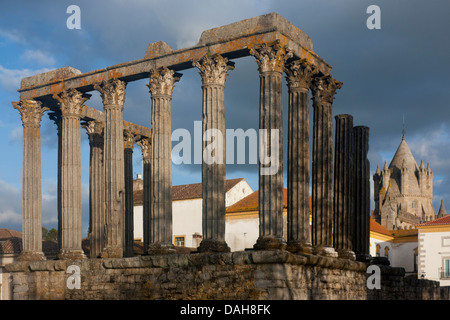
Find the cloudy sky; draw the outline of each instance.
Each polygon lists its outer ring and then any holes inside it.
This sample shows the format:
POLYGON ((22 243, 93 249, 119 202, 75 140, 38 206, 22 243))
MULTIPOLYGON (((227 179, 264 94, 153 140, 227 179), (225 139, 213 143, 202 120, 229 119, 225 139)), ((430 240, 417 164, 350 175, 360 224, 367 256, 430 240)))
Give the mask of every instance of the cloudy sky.
MULTIPOLYGON (((386 160, 389 162, 401 141, 403 116, 405 120, 406 139, 417 161, 429 162, 434 173, 434 207, 438 210, 441 198, 450 206, 450 139, 450 107, 449 103, 450 45, 448 34, 450 30, 450 3, 446 1, 397 1, 245 0, 211 1, 207 0, 159 1, 155 0, 71 1, 16 1, 2 0, 0 7, 0 147, 3 151, 0 160, 0 228, 21 229, 22 126, 19 114, 11 105, 11 101, 17 101, 21 78, 67 66, 86 72, 132 60, 143 58, 149 42, 164 41, 177 50, 197 44, 201 31, 276 11, 312 38, 315 52, 333 67, 331 74, 345 85, 337 93, 333 108, 334 115, 346 113, 353 115, 355 125, 370 126, 370 149, 371 173, 386 160), (381 30, 369 30, 366 25, 368 5, 377 4, 381 10, 381 30), (74 4, 81 8, 81 30, 70 30, 65 26, 70 14, 66 13, 67 7, 74 4)), ((226 127, 232 129, 258 129, 259 76, 254 58, 248 57, 235 60, 235 70, 231 71, 226 84, 226 127)), ((42 160, 43 224, 49 229, 57 225, 56 200, 56 126, 44 115, 41 128, 42 160)), ((193 131, 195 121, 201 121, 201 81, 197 71, 191 68, 183 72, 183 79, 177 84, 172 101, 172 129, 182 128, 193 131)), ((128 84, 124 115, 126 120, 150 127, 150 96, 144 80, 128 84)), ((83 235, 86 235, 88 224, 89 147, 87 136, 82 132, 83 235)), ((173 184, 197 183, 201 181, 200 165, 173 165, 173 184)), ((257 165, 227 165, 227 178, 244 177, 255 191, 258 184, 257 165)), ((140 147, 134 149, 134 169, 136 175, 142 172, 140 147)), ((94 92, 87 105, 102 110, 100 96, 94 92)), ((283 92, 284 120, 287 116, 287 93, 283 92)))

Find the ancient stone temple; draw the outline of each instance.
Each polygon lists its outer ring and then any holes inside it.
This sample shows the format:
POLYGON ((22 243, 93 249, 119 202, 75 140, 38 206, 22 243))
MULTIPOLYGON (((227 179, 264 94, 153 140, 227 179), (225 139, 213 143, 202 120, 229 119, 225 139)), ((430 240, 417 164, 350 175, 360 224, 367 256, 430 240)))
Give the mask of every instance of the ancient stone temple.
POLYGON ((436 219, 436 214, 432 204, 433 194, 433 173, 430 168, 430 163, 425 167, 422 160, 418 166, 404 137, 403 136, 400 144, 391 162, 388 167, 386 160, 382 169, 378 166, 373 177, 374 183, 374 197, 375 203, 374 216, 375 220, 388 229, 408 229, 413 227, 417 224, 436 219))
MULTIPOLYGON (((384 284, 383 294, 375 295, 366 290, 366 270, 370 260, 368 249, 369 221, 369 164, 367 157, 369 142, 369 128, 353 125, 353 116, 336 115, 336 136, 333 140, 333 100, 342 83, 331 76, 331 66, 314 52, 311 39, 299 29, 274 12, 203 32, 198 43, 193 47, 175 50, 162 41, 150 44, 143 58, 87 73, 68 67, 23 79, 20 90, 20 101, 12 103, 23 118, 23 251, 18 261, 8 266, 8 271, 13 273, 14 299, 348 299, 390 296, 391 283, 403 285, 402 271, 383 268, 391 282, 384 284), (233 60, 246 56, 254 57, 260 77, 259 122, 260 135, 259 194, 259 236, 252 250, 231 253, 225 239, 225 190, 226 164, 209 160, 207 153, 203 153, 202 174, 202 240, 196 252, 191 254, 175 254, 172 236, 172 198, 171 113, 172 95, 185 69, 195 68, 200 72, 199 83, 203 91, 202 108, 193 111, 202 115, 204 137, 213 130, 224 131, 226 78, 234 68, 233 60), (57 123, 58 155, 58 180, 59 260, 43 261, 41 224, 42 216, 41 191, 40 120, 47 114, 57 123), (144 161, 143 204, 143 235, 144 255, 133 257, 132 176, 132 150, 135 143, 141 147, 144 161), (90 139, 90 254, 87 258, 81 247, 81 177, 80 142, 81 127, 85 129, 90 139), (148 78, 151 129, 127 122, 123 117, 127 83, 148 78), (288 145, 287 160, 287 235, 283 231, 283 143, 288 145), (288 101, 287 128, 283 128, 282 100, 283 76, 287 79, 288 101), (88 107, 90 93, 95 90, 101 93, 103 112, 88 107), (67 285, 72 267, 79 267, 80 288, 67 285), (309 122, 310 94, 312 98, 313 121, 311 131, 309 122), (309 189, 312 189, 312 221, 310 226, 309 189), (283 129, 288 131, 288 142, 283 141, 283 129), (311 133, 313 145, 308 145, 311 133)), ((221 139, 214 139, 218 146, 226 146, 221 139)), ((397 290, 395 295, 406 295, 408 291, 397 290)), ((434 288, 430 297, 440 293, 434 288)))

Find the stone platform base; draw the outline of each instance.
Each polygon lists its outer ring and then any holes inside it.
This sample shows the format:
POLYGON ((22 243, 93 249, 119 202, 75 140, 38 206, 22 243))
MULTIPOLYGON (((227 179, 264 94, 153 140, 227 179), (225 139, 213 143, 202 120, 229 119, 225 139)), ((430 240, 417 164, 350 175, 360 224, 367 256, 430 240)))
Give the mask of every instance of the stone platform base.
POLYGON ((235 300, 350 299, 449 299, 449 287, 440 287, 437 282, 405 278, 404 269, 380 265, 381 275, 381 289, 367 289, 367 278, 373 274, 366 273, 368 264, 356 261, 306 254, 294 254, 283 250, 230 252, 228 253, 205 253, 138 256, 130 258, 33 261, 21 261, 8 265, 5 269, 13 274, 12 289, 14 299, 38 300, 43 299, 65 299, 70 300, 111 299, 159 299, 208 300, 212 299, 235 300), (80 284, 79 288, 73 285, 77 280, 77 276, 80 284))

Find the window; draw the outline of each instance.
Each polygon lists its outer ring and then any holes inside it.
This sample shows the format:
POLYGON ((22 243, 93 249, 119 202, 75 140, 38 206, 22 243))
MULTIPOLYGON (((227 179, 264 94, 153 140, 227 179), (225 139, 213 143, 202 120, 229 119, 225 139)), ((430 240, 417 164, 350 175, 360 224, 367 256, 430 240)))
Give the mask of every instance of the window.
POLYGON ((450 278, 450 258, 445 258, 443 261, 443 271, 442 278, 450 278))
POLYGON ((414 266, 414 272, 417 273, 418 271, 418 248, 416 248, 415 247, 413 256, 414 262, 413 260, 414 266))
POLYGON ((376 247, 376 257, 380 257, 380 252, 381 248, 380 245, 377 244, 376 247))
POLYGON ((441 240, 441 246, 444 247, 450 247, 450 237, 442 237, 441 240))
POLYGON ((384 252, 384 256, 387 258, 389 258, 389 247, 386 246, 384 252))
POLYGON ((174 244, 175 246, 184 247, 185 245, 185 236, 175 236, 174 239, 174 244))

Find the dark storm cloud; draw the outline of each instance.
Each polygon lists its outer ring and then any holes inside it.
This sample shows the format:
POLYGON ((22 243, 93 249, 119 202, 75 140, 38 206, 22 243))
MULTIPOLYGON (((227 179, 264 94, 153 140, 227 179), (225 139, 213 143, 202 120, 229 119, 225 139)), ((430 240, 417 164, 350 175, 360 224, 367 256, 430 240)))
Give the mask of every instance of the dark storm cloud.
MULTIPOLYGON (((439 150, 449 149, 450 142, 443 138, 448 134, 450 112, 448 95, 450 64, 450 44, 448 40, 450 3, 446 1, 293 1, 254 1, 77 1, 82 13, 82 31, 68 30, 65 26, 68 15, 64 12, 71 1, 49 1, 3 2, 0 17, 0 30, 14 30, 14 36, 21 37, 26 44, 50 53, 57 59, 57 68, 69 65, 84 72, 131 60, 142 58, 149 43, 164 40, 176 50, 197 43, 203 30, 271 12, 277 12, 312 38, 315 52, 333 66, 331 74, 345 85, 337 92, 333 107, 335 114, 347 113, 353 115, 355 125, 366 125, 370 127, 370 150, 371 170, 373 174, 377 164, 382 165, 387 155, 393 155, 401 139, 403 115, 406 121, 406 137, 414 155, 431 164, 436 176, 441 177, 434 193, 448 197, 446 181, 450 175, 450 166, 439 150), (366 26, 367 7, 374 4, 381 8, 381 30, 368 30, 366 26), (423 145, 435 146, 432 152, 424 152, 423 145), (437 136, 440 143, 429 141, 437 136)), ((227 78, 225 96, 227 128, 258 129, 259 81, 257 67, 253 58, 236 59, 236 67, 227 78)), ((195 68, 183 72, 183 78, 176 85, 172 102, 172 129, 183 128, 192 131, 194 121, 201 121, 201 80, 195 68)), ((143 80, 128 84, 124 115, 125 119, 146 126, 150 125, 150 96, 143 80)), ((186 182, 188 177, 200 182, 199 165, 174 167, 174 172, 188 171, 185 177, 180 175, 180 181, 186 182)), ((248 175, 255 182, 256 166, 226 166, 229 176, 236 174, 248 175)), ((101 110, 101 101, 97 93, 87 104, 101 110)), ((287 93, 283 92, 284 118, 287 119, 287 93)), ((43 134, 54 134, 53 129, 43 129, 43 134)))

